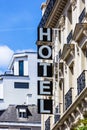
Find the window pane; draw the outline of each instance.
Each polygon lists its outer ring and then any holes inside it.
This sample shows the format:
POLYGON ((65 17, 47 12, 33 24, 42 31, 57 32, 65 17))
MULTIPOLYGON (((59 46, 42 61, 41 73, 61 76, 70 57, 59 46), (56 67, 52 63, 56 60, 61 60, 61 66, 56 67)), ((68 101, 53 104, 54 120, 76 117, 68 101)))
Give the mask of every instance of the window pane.
POLYGON ((23 76, 24 74, 24 62, 23 61, 19 61, 19 76, 23 76))

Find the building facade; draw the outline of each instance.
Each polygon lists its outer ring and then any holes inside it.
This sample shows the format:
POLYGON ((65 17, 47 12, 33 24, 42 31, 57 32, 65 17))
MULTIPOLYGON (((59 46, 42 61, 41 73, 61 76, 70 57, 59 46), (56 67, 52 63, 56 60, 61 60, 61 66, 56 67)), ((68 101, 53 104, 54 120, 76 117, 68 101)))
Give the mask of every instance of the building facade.
POLYGON ((5 72, 5 74, 0 76, 0 109, 4 109, 8 107, 10 103, 11 104, 19 105, 24 104, 37 104, 37 53, 35 52, 21 52, 23 53, 18 53, 14 54, 11 60, 9 65, 9 69, 8 70, 10 71, 5 72))
MULTIPOLYGON (((82 119, 87 118, 87 0, 47 0, 46 2, 42 4, 42 17, 40 22, 38 28, 51 28, 53 32, 52 35, 53 60, 53 98, 52 96, 53 102, 53 114, 42 114, 42 130, 72 130, 79 125, 78 124, 78 123, 80 119, 82 119)), ((48 96, 44 96, 45 99, 49 99, 52 97, 48 96)), ((37 44, 41 44, 39 43, 37 42, 37 44)))

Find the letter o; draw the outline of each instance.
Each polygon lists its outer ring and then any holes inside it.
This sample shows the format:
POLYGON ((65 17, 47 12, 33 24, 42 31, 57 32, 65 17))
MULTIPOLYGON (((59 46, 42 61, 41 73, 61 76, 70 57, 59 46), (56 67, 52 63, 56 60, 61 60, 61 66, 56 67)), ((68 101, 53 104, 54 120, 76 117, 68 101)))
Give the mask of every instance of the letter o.
POLYGON ((52 53, 52 49, 48 46, 41 46, 39 49, 39 53, 40 57, 44 58, 45 60, 45 58, 48 59, 50 58, 52 53), (48 54, 46 55, 43 54, 43 49, 45 49, 45 47, 48 51, 48 54))

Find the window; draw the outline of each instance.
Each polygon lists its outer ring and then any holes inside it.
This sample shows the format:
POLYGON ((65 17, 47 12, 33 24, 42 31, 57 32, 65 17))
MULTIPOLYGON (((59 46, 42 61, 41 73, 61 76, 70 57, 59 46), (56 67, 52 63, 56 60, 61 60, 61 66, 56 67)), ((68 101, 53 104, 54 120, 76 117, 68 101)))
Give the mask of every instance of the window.
POLYGON ((23 60, 21 61, 19 61, 19 76, 23 76, 24 74, 24 64, 23 60))
POLYGON ((27 113, 26 109, 22 108, 20 108, 19 111, 19 118, 27 118, 27 113))
POLYGON ((59 30, 59 41, 61 44, 61 30, 59 30))
POLYGON ((32 97, 32 94, 27 94, 28 97, 32 97))
POLYGON ((29 83, 21 82, 14 82, 14 88, 18 88, 21 89, 19 88, 24 89, 28 89, 29 87, 29 83))
POLYGON ((30 117, 28 116, 32 116, 32 115, 29 110, 28 107, 29 106, 23 105, 17 105, 16 108, 17 108, 18 118, 23 118, 24 119, 30 117))

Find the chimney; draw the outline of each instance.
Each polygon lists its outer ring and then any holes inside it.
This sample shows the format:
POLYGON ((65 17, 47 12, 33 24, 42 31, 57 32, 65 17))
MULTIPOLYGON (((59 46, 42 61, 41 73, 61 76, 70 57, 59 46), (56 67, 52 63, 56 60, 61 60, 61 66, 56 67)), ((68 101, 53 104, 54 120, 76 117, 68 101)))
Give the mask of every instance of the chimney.
POLYGON ((42 16, 43 16, 46 9, 47 5, 46 3, 42 3, 41 8, 42 12, 42 16))

